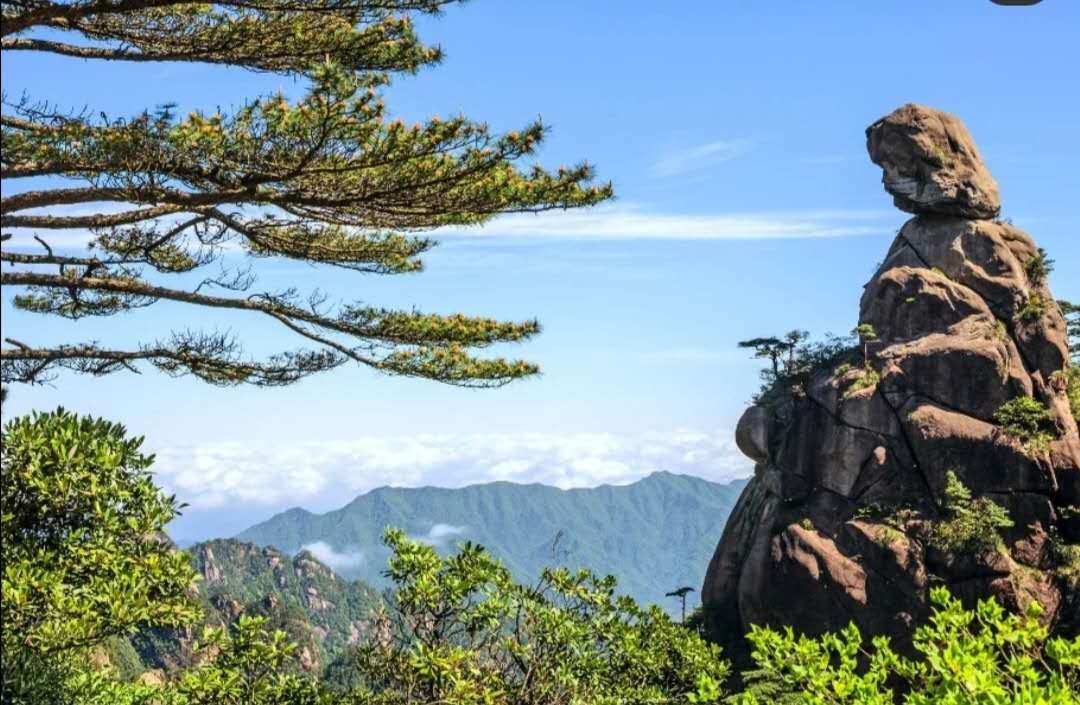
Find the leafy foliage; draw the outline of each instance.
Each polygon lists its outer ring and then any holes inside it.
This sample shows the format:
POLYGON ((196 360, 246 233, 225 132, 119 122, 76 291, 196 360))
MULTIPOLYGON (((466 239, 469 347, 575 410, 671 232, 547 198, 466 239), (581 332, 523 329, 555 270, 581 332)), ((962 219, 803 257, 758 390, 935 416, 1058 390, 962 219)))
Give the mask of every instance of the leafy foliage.
POLYGON ((515 585, 507 571, 479 546, 465 543, 454 557, 440 557, 430 546, 407 539, 400 530, 389 530, 385 540, 395 550, 387 572, 397 585, 390 613, 385 616, 385 638, 357 650, 356 663, 363 680, 360 690, 376 704, 441 702, 453 705, 506 702, 521 705, 716 702, 728 670, 717 649, 675 622, 657 607, 642 608, 629 598, 616 596, 614 578, 599 578, 586 571, 548 570, 536 586, 515 585))
MULTIPOLYGON (((374 621, 370 638, 336 661, 324 681, 302 672, 300 648, 269 618, 242 614, 234 623, 204 629, 188 669, 163 682, 124 682, 114 668, 95 666, 93 650, 140 626, 193 624, 199 616, 186 596, 194 576, 185 556, 155 538, 161 524, 175 514, 175 505, 155 489, 147 471, 151 461, 119 426, 59 412, 14 420, 4 432, 4 702, 73 705, 516 705, 613 705, 722 703, 728 668, 718 649, 659 609, 616 595, 616 581, 583 571, 547 570, 535 585, 516 584, 504 567, 479 545, 467 544, 448 557, 394 529, 385 538, 392 553, 387 574, 396 587, 374 621), (38 585, 24 579, 27 560, 42 571, 38 585), (118 594, 118 566, 135 578, 118 594)), ((934 619, 915 634, 916 659, 899 656, 880 638, 866 651, 855 627, 817 640, 756 628, 751 635, 757 669, 745 675, 749 688, 728 700, 739 705, 758 703, 1040 703, 1066 705, 1080 683, 1080 640, 1050 639, 1033 606, 1027 616, 1008 615, 994 602, 983 602, 972 614, 938 588, 934 619)), ((963 545, 1006 524, 1000 509, 975 499, 952 477, 945 507, 963 545)), ((213 542, 223 556, 243 547, 229 567, 201 565, 227 585, 272 554, 237 542, 213 542)), ((303 553, 295 561, 313 561, 303 553)))
POLYGON ((942 509, 943 518, 934 523, 929 538, 929 544, 944 552, 955 553, 965 552, 976 553, 995 548, 1001 541, 1000 530, 1014 525, 1006 509, 984 496, 973 500, 970 492, 951 469, 947 474, 942 509))
MULTIPOLYGON (((1056 530, 1050 533, 1049 549, 1050 557, 1054 564, 1058 574, 1075 587, 1080 589, 1080 543, 1067 543, 1056 530)), ((1068 506, 1061 509, 1062 516, 1080 516, 1080 506, 1068 506)))
POLYGON ((140 683, 120 682, 94 670, 83 670, 78 676, 79 695, 70 705, 348 705, 349 701, 334 697, 312 677, 298 673, 296 668, 297 648, 282 631, 269 629, 266 619, 244 615, 231 627, 205 628, 196 647, 202 660, 174 681, 159 683, 140 683))
POLYGON ((876 331, 873 325, 869 323, 861 323, 855 328, 853 332, 860 340, 867 341, 872 341, 878 338, 876 331))
POLYGON ((1041 286, 1045 284, 1048 277, 1054 268, 1054 260, 1050 258, 1043 248, 1038 248, 1036 254, 1029 258, 1024 263, 1025 273, 1029 282, 1035 286, 1041 286))
POLYGON ((735 705, 762 705, 766 703, 821 705, 957 705, 1014 704, 1075 705, 1080 686, 1080 639, 1049 638, 1047 627, 1039 621, 1041 609, 1034 601, 1025 615, 1008 614, 995 600, 981 601, 973 612, 964 610, 959 600, 951 596, 945 588, 935 588, 930 595, 935 607, 930 623, 917 629, 914 638, 915 659, 896 654, 885 638, 874 639, 868 649, 853 624, 839 634, 829 634, 816 639, 754 626, 749 635, 757 668, 751 675, 748 689, 730 700, 735 705))
POLYGON ((1045 316, 1049 309, 1049 303, 1047 298, 1038 292, 1032 292, 1018 311, 1016 317, 1021 321, 1027 323, 1034 323, 1039 321, 1045 316))
POLYGON ((762 337, 741 341, 737 344, 741 348, 746 348, 754 350, 754 358, 769 359, 771 363, 771 369, 773 376, 781 375, 781 367, 787 369, 794 365, 797 348, 809 337, 808 331, 796 330, 791 330, 782 337, 762 337))
POLYGON ((281 631, 271 631, 265 619, 241 617, 233 629, 207 629, 199 647, 206 659, 174 681, 157 687, 130 685, 119 690, 135 702, 164 705, 348 705, 444 704, 449 705, 525 705, 719 703, 728 669, 717 648, 673 621, 657 607, 641 608, 629 598, 614 596, 615 581, 584 572, 549 571, 540 584, 531 587, 513 583, 508 572, 481 547, 466 543, 456 555, 441 558, 430 546, 407 539, 400 530, 389 530, 386 539, 395 552, 388 569, 397 586, 382 617, 376 637, 337 662, 325 685, 296 671, 296 648, 281 631))
POLYGON ((880 373, 867 365, 859 369, 859 375, 844 391, 845 396, 851 395, 863 390, 876 388, 880 381, 880 373))
POLYGON ((860 360, 859 342, 854 335, 846 336, 827 335, 825 340, 808 342, 808 334, 804 331, 791 331, 783 338, 757 338, 741 342, 739 346, 755 350, 754 357, 770 359, 772 363, 771 367, 761 371, 762 386, 754 398, 755 403, 768 404, 780 403, 805 389, 813 374, 845 364, 849 367, 860 360))
POLYGON ((149 468, 154 458, 140 452, 142 438, 128 438, 122 426, 94 418, 77 416, 61 409, 51 413, 38 413, 11 421, 3 430, 0 538, 2 542, 3 668, 4 702, 33 702, 45 692, 54 697, 73 676, 70 661, 112 636, 128 634, 145 625, 182 625, 197 617, 197 609, 187 596, 196 579, 186 555, 174 549, 160 531, 177 513, 175 498, 163 496, 153 483, 149 468))
POLYGON ((1003 404, 994 414, 994 421, 1002 428, 1004 432, 1020 441, 1029 450, 1038 452, 1047 450, 1048 445, 1056 436, 1056 431, 1050 411, 1044 404, 1033 398, 1022 396, 1013 399, 1003 404))
POLYGON ((186 673, 175 687, 171 705, 282 705, 316 705, 329 702, 316 680, 311 677, 297 674, 287 667, 294 658, 296 645, 289 642, 283 631, 266 631, 264 619, 242 616, 233 629, 215 628, 206 631, 198 648, 211 654, 207 662, 186 673))
POLYGON ((169 678, 197 662, 200 655, 192 646, 200 626, 206 628, 230 627, 242 616, 261 618, 268 629, 283 631, 302 656, 296 665, 305 672, 317 674, 358 639, 370 637, 372 614, 381 602, 378 592, 363 582, 343 579, 305 550, 292 557, 272 548, 262 548, 232 539, 219 539, 191 546, 188 550, 194 569, 205 578, 199 585, 196 598, 204 612, 201 624, 178 629, 158 627, 141 630, 109 652, 110 659, 118 663, 133 656, 137 659, 136 673, 155 668, 169 678))

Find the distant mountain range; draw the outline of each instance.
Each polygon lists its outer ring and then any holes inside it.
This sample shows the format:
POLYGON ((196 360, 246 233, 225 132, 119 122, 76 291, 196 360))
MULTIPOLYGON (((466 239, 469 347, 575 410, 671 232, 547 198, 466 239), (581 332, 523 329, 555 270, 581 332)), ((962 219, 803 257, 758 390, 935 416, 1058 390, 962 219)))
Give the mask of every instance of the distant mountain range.
POLYGON ((301 669, 321 673, 346 658, 350 645, 364 642, 373 631, 372 611, 383 602, 378 589, 389 586, 382 574, 389 554, 380 541, 385 526, 397 526, 446 553, 465 540, 480 543, 501 559, 519 581, 533 581, 545 566, 584 567, 619 578, 620 591, 646 603, 657 603, 674 612, 678 605, 663 594, 684 585, 699 589, 710 557, 745 481, 719 484, 693 477, 660 472, 629 485, 567 490, 536 484, 528 485, 499 482, 456 489, 424 488, 381 488, 360 496, 341 509, 316 516, 299 508, 286 511, 241 533, 237 539, 219 539, 195 544, 186 548, 201 579, 193 596, 202 605, 204 616, 201 626, 179 630, 147 629, 128 637, 118 635, 98 650, 101 661, 112 663, 124 678, 165 679, 195 662, 192 648, 203 626, 232 624, 241 614, 263 615, 298 644, 301 669))
POLYGON ((675 609, 675 603, 664 594, 683 585, 699 590, 707 566, 729 514, 745 484, 745 479, 722 484, 661 471, 629 485, 564 490, 539 484, 489 483, 456 489, 383 487, 361 495, 340 509, 317 515, 296 507, 241 532, 236 539, 274 548, 291 555, 304 549, 346 578, 360 579, 378 589, 389 586, 382 574, 389 554, 380 540, 386 526, 395 526, 445 552, 466 540, 481 544, 504 562, 518 581, 533 581, 545 566, 583 567, 618 578, 620 591, 640 601, 675 609))

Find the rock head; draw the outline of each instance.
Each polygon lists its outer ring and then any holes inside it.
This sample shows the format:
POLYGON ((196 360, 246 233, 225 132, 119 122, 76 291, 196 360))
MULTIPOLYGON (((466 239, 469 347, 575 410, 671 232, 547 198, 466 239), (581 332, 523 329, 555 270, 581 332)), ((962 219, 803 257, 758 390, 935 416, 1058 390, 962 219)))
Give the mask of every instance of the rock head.
POLYGON ((916 104, 908 104, 872 124, 867 130, 867 145, 871 160, 882 168, 884 188, 893 196, 895 205, 903 211, 918 214, 938 214, 980 219, 996 217, 1001 209, 997 184, 986 168, 965 125, 955 116, 916 104))
POLYGON ((739 666, 747 662, 745 632, 754 624, 786 626, 814 635, 856 623, 865 635, 887 635, 901 648, 908 647, 914 626, 928 619, 930 587, 944 583, 968 603, 992 595, 1014 610, 1038 600, 1052 629, 1066 635, 1080 634, 1080 565, 1073 565, 1080 537, 1080 438, 1062 383, 1070 362, 1065 324, 1045 281, 1042 254, 1028 234, 1008 223, 989 219, 999 212, 998 190, 964 125, 952 115, 909 104, 873 124, 867 131, 870 158, 882 167, 884 185, 901 209, 917 214, 903 226, 862 295, 858 320, 866 342, 830 356, 794 384, 749 409, 738 424, 736 444, 756 464, 755 473, 730 517, 708 570, 702 592, 706 627, 739 666), (971 495, 971 501, 988 500, 1007 511, 1012 525, 961 549, 937 539, 950 518, 949 492, 959 481, 971 495), (1025 405, 1040 431, 1031 437, 1004 421, 1001 410, 1025 405))

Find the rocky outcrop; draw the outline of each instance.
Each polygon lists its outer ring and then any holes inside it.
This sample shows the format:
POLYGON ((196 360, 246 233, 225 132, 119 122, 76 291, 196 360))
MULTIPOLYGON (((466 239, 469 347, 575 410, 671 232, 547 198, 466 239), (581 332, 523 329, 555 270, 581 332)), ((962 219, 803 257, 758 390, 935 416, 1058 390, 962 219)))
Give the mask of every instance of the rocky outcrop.
POLYGON ((1001 210, 998 186, 984 165, 972 139, 963 123, 955 116, 909 103, 875 123, 867 130, 868 148, 872 161, 883 169, 883 184, 901 210, 917 214, 938 214, 971 218, 994 218, 1001 210))
POLYGON ((129 644, 144 668, 161 670, 170 676, 197 663, 200 656, 193 648, 204 626, 225 626, 234 624, 243 614, 267 619, 270 628, 283 630, 290 640, 298 645, 297 652, 302 670, 316 672, 344 654, 349 648, 372 633, 374 616, 381 603, 378 592, 363 582, 343 580, 307 550, 291 556, 274 549, 231 539, 219 539, 194 545, 188 549, 194 569, 203 577, 190 597, 203 607, 203 624, 179 631, 157 628, 144 630, 132 636, 129 644))
POLYGON ((1038 600, 1048 623, 1061 634, 1080 632, 1080 566, 1075 563, 1080 497, 1080 437, 1060 380, 1069 360, 1065 325, 1040 268, 1041 253, 1027 233, 996 218, 1000 210, 998 189, 963 122, 951 115, 918 105, 906 105, 867 128, 869 157, 883 169, 883 183, 899 208, 914 214, 896 236, 882 264, 863 291, 858 321, 873 344, 854 349, 845 364, 832 360, 787 393, 750 408, 737 425, 736 445, 756 463, 755 474, 731 515, 709 567, 702 591, 706 627, 738 664, 747 662, 743 634, 754 624, 790 626, 809 635, 838 630, 853 621, 867 634, 887 634, 903 649, 909 642, 913 626, 927 619, 929 588, 943 583, 969 602, 992 595, 1014 609, 1038 600), (976 498, 986 497, 1008 510, 1013 526, 975 548, 963 551, 935 540, 948 516, 945 492, 950 476, 958 478, 976 498), (1044 437, 1033 439, 999 423, 1001 407, 1027 397, 1043 410, 1044 437))

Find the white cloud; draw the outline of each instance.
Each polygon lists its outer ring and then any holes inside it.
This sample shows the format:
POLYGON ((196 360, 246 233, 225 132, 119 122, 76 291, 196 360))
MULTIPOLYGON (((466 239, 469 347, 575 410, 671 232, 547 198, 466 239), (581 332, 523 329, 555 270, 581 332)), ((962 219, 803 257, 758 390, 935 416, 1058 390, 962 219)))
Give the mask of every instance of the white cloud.
POLYGON ((658 212, 625 203, 617 205, 606 205, 584 210, 550 211, 538 214, 515 214, 499 217, 482 226, 454 228, 437 231, 435 235, 482 239, 491 237, 531 239, 554 238, 610 240, 722 240, 815 238, 857 236, 892 233, 902 217, 892 211, 834 210, 688 214, 658 212))
POLYGON ((700 169, 737 158, 746 154, 754 148, 754 141, 747 139, 736 139, 732 140, 719 140, 672 152, 656 162, 653 166, 653 172, 656 176, 669 177, 700 169))
POLYGON ((362 566, 365 560, 364 554, 361 550, 339 552, 325 542, 320 541, 303 545, 299 551, 308 551, 318 560, 337 573, 362 566))
POLYGON ((462 535, 466 532, 466 527, 442 523, 435 523, 426 534, 411 537, 418 541, 433 546, 442 547, 449 543, 452 538, 462 535))
POLYGON ((678 430, 633 435, 606 433, 428 434, 369 437, 327 442, 214 443, 158 449, 155 468, 159 483, 190 505, 187 514, 239 505, 250 506, 303 505, 317 510, 340 506, 359 494, 383 485, 406 486, 434 485, 451 487, 500 480, 528 483, 537 482, 565 488, 629 483, 660 469, 724 481, 749 475, 753 466, 735 448, 730 430, 709 433, 678 430))
MULTIPOLYGON (((498 237, 500 242, 544 239, 607 240, 746 240, 840 237, 874 235, 894 232, 903 216, 893 211, 833 210, 703 213, 663 212, 626 201, 585 209, 499 216, 481 226, 450 227, 434 231, 434 236, 458 243, 479 242, 498 237)), ((85 229, 51 232, 47 238, 51 245, 63 249, 80 249, 93 238, 85 229)), ((32 239, 34 232, 24 229, 11 229, 16 236, 9 246, 18 251, 39 251, 42 247, 32 239)), ((57 215, 84 215, 88 209, 71 207, 52 211, 57 215)), ((166 217, 159 222, 167 224, 177 219, 166 217)), ((239 251, 234 245, 226 249, 239 251)), ((99 212, 112 212, 107 207, 99 212)), ((117 204, 108 204, 118 210, 117 204)))

